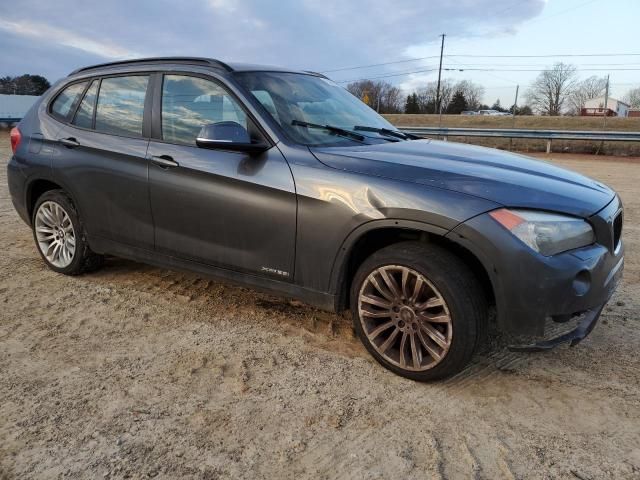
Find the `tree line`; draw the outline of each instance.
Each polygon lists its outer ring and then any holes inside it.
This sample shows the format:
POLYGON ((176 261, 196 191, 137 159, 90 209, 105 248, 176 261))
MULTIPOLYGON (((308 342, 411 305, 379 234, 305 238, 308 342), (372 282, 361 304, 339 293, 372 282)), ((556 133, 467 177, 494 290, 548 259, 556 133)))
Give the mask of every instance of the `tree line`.
POLYGON ((0 94, 19 95, 41 95, 50 87, 50 83, 45 77, 38 75, 34 75, 24 74, 24 75, 12 77, 8 76, 0 77, 0 94))
MULTIPOLYGON (((554 116, 566 114, 578 116, 588 100, 605 96, 607 87, 607 77, 592 76, 582 80, 578 78, 576 66, 560 62, 541 72, 535 80, 527 92, 527 100, 537 114, 554 116)), ((628 91, 621 100, 628 104, 633 108, 640 108, 640 86, 628 91)))
MULTIPOLYGON (((469 80, 454 81, 446 78, 441 81, 439 98, 440 110, 436 104, 438 100, 437 82, 433 81, 418 89, 405 95, 399 88, 385 81, 363 80, 350 83, 347 87, 349 91, 379 113, 405 113, 412 114, 437 113, 441 110, 443 114, 458 114, 468 110, 475 111, 489 109, 521 115, 579 115, 587 100, 605 96, 607 77, 592 76, 585 79, 578 79, 576 66, 560 62, 541 72, 523 95, 523 100, 517 108, 513 105, 504 108, 498 99, 492 106, 481 103, 485 93, 484 87, 469 80)), ((640 108, 640 86, 628 91, 621 99, 634 108, 640 108)))

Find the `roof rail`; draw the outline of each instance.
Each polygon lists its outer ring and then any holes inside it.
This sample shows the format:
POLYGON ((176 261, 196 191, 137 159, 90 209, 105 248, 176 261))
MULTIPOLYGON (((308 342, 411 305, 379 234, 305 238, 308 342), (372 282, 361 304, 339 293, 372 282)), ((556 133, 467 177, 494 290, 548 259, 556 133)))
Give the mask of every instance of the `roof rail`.
POLYGON ((136 59, 132 59, 105 63, 80 68, 73 71, 68 75, 70 76, 82 72, 107 67, 126 65, 139 65, 165 63, 200 65, 210 66, 223 69, 229 72, 234 70, 227 64, 218 60, 204 57, 177 57, 156 57, 136 59))
POLYGON ((327 76, 319 72, 312 71, 308 70, 304 70, 304 73, 306 73, 317 76, 322 78, 329 79, 327 76))

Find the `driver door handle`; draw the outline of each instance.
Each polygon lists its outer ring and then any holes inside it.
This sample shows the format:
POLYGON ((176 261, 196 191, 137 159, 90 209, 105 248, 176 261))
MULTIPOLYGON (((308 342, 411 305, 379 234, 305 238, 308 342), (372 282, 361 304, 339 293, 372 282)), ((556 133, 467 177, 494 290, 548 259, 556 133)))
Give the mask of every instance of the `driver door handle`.
POLYGON ((75 138, 71 137, 67 138, 64 138, 59 140, 60 143, 68 148, 74 148, 80 146, 80 144, 75 138))
POLYGON ((162 155, 160 156, 151 156, 150 161, 154 164, 162 168, 169 168, 178 167, 179 163, 174 160, 171 156, 167 155, 162 155))

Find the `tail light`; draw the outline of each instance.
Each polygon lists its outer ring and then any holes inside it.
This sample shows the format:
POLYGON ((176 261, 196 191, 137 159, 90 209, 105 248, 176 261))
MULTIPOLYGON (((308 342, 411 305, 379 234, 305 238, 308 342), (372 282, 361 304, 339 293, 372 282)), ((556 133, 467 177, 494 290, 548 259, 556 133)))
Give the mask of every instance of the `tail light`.
POLYGON ((21 133, 17 127, 13 127, 10 133, 10 136, 11 146, 13 153, 15 153, 22 139, 22 137, 21 133))

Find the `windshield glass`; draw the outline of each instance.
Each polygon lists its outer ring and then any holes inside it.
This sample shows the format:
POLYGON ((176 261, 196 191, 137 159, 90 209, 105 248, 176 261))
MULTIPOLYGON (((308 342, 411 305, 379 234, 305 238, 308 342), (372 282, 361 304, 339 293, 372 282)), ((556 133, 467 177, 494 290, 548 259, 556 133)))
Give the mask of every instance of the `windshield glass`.
MULTIPOLYGON (((272 72, 240 72, 236 74, 237 80, 257 99, 291 139, 299 143, 310 146, 351 145, 355 143, 362 143, 347 135, 342 135, 334 129, 310 128, 302 124, 328 125, 353 132, 356 126, 363 126, 393 130, 397 129, 370 108, 343 88, 328 79, 307 74, 272 72)), ((379 133, 357 131, 368 143, 382 141, 382 137, 379 133)))

